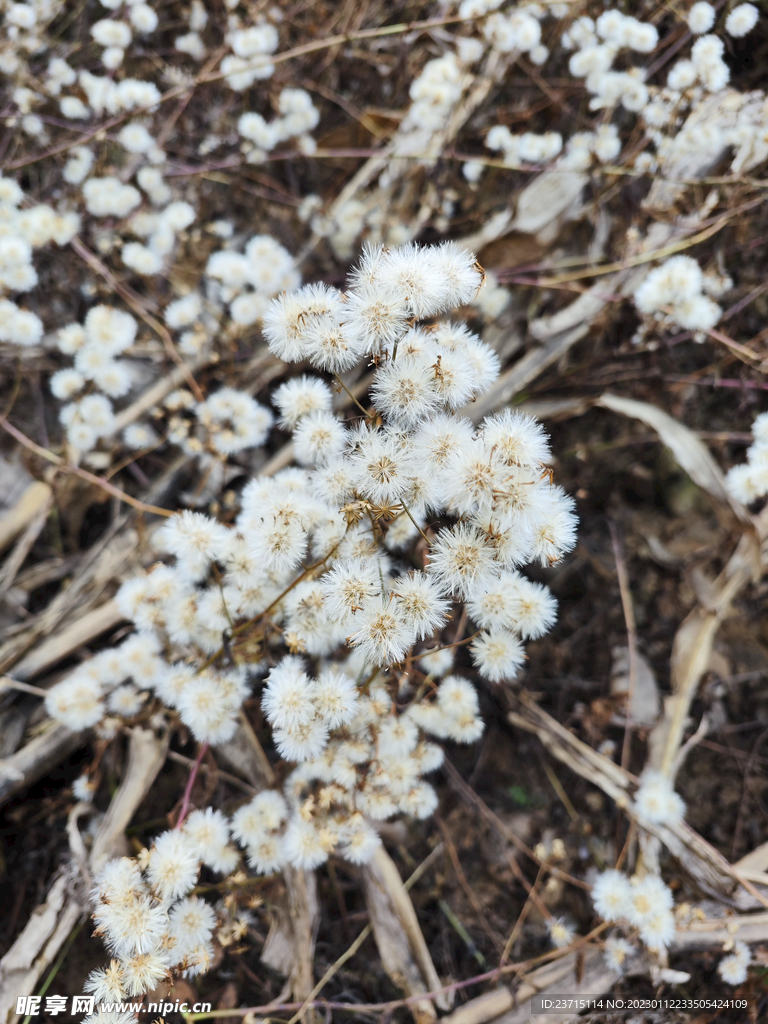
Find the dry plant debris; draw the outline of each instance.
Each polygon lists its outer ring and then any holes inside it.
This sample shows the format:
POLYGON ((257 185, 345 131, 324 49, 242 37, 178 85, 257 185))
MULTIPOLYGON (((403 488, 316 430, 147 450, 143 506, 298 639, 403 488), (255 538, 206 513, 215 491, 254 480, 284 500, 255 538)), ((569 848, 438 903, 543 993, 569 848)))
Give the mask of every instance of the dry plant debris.
MULTIPOLYGON (((0 795, 3 805, 0 894, 8 915, 0 946, 0 1024, 55 1016, 52 998, 93 994, 97 1024, 129 1024, 160 1002, 169 1024, 196 1020, 525 1022, 536 994, 743 1000, 740 1019, 760 1020, 768 1007, 768 856, 765 574, 768 559, 767 266, 768 20, 756 4, 553 3, 204 0, 0 1, 0 795)), ((712 1005, 699 1007, 702 1022, 737 1019, 712 1005)), ((672 1008, 637 1020, 678 1021, 672 1008)))

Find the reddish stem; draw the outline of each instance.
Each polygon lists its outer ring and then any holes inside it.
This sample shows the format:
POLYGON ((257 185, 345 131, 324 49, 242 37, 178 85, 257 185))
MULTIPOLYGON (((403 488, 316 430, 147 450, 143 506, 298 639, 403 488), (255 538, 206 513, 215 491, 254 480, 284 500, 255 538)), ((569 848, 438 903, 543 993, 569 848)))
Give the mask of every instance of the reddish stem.
POLYGON ((175 828, 180 829, 184 823, 189 807, 192 790, 202 761, 209 747, 208 743, 204 741, 201 745, 194 763, 192 766, 186 786, 178 819, 175 828))

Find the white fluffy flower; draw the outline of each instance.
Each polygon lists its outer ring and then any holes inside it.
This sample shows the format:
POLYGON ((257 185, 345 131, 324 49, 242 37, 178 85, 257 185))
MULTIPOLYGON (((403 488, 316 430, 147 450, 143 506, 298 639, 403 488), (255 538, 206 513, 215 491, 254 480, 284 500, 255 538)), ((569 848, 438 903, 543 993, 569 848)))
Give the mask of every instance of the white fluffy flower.
POLYGON ((345 834, 345 840, 340 849, 341 855, 347 860, 355 864, 365 864, 374 856, 376 850, 381 844, 381 839, 375 829, 365 820, 361 820, 348 828, 345 834))
POLYGON ((68 401, 77 395, 85 385, 85 379, 77 370, 70 368, 66 368, 57 372, 51 376, 49 384, 51 392, 55 397, 63 401, 68 401))
POLYGON ((211 561, 219 557, 226 544, 228 534, 227 529, 212 519, 200 513, 185 510, 179 514, 169 518, 158 533, 158 546, 176 556, 179 572, 190 580, 198 580, 205 574, 211 561))
MULTIPOLYGON (((84 984, 84 991, 93 995, 95 1000, 96 1004, 119 1002, 125 1000, 126 992, 124 986, 124 979, 120 962, 113 959, 108 967, 104 969, 96 969, 90 973, 84 984)), ((114 1012, 108 1016, 104 1011, 87 1018, 93 1024, 119 1024, 112 1018, 118 1016, 114 1012)), ((132 1012, 126 1010, 122 1015, 125 1020, 125 1024, 134 1024, 135 1018, 132 1012)))
POLYGON ((717 969, 722 979, 728 984, 734 986, 742 984, 747 979, 748 968, 752 958, 750 948, 744 942, 735 942, 733 952, 721 960, 717 969))
MULTIPOLYGON (((216 871, 224 871, 234 866, 232 854, 235 853, 235 864, 237 859, 235 851, 229 845, 229 827, 224 814, 209 807, 203 810, 192 811, 184 823, 183 830, 194 845, 196 854, 201 861, 216 871)), ((204 939, 197 939, 191 945, 197 945, 204 939)))
POLYGON ((190 729, 198 742, 207 742, 212 744, 223 743, 232 738, 237 726, 236 713, 242 702, 242 696, 239 700, 220 679, 209 671, 200 673, 185 686, 177 701, 177 707, 182 720, 190 729))
POLYGON ((274 743, 283 758, 297 762, 309 761, 319 756, 325 748, 328 740, 328 730, 321 718, 317 717, 306 723, 293 725, 285 728, 276 728, 273 733, 274 743))
POLYGON ((416 631, 406 618, 397 601, 392 598, 375 597, 369 598, 355 617, 354 624, 355 628, 348 639, 353 646, 358 647, 365 658, 373 664, 392 664, 401 660, 416 639, 416 631))
POLYGON ((459 523, 455 528, 440 530, 430 549, 427 571, 446 593, 453 593, 464 599, 470 598, 488 586, 498 574, 493 549, 484 535, 471 524, 459 523))
POLYGON ((655 771, 647 770, 641 778, 641 783, 635 798, 635 809, 640 818, 659 824, 674 823, 682 819, 685 809, 683 801, 675 791, 669 779, 655 771))
POLYGON ((91 727, 101 720, 105 712, 102 700, 103 691, 100 682, 82 673, 75 671, 68 678, 52 687, 48 692, 45 700, 47 713, 53 718, 63 723, 73 730, 78 731, 91 727))
POLYGON ((206 401, 199 404, 197 410, 198 420, 209 432, 210 440, 214 448, 222 454, 231 455, 248 448, 258 447, 263 444, 273 423, 272 413, 246 393, 232 388, 224 387, 210 395, 206 401))
POLYGON ((704 0, 699 0, 699 2, 694 3, 688 14, 688 26, 691 32, 695 35, 700 35, 709 31, 714 23, 716 15, 715 8, 704 0))
POLYGON ((282 795, 274 790, 265 790, 252 799, 249 803, 239 808, 233 816, 231 824, 232 834, 239 842, 248 847, 255 845, 266 832, 273 832, 279 829, 288 818, 288 807, 282 795))
POLYGON ((193 896, 182 899, 171 908, 169 916, 170 920, 170 931, 176 942, 174 953, 180 961, 188 952, 209 941, 216 924, 216 916, 212 908, 203 899, 193 896))
POLYGON ((349 724, 354 718, 358 709, 358 693, 356 684, 348 675, 330 669, 320 674, 312 688, 312 698, 318 714, 328 728, 333 729, 349 724))
POLYGON ((499 630, 492 632, 485 632, 475 639, 471 646, 472 658, 482 676, 492 682, 510 681, 514 679, 524 660, 524 650, 518 638, 512 633, 506 630, 499 630))
POLYGON ((276 389, 271 398, 281 415, 280 426, 286 429, 293 429, 302 417, 314 412, 330 412, 332 405, 332 394, 327 384, 318 377, 301 376, 292 378, 276 389))
POLYGON ((742 37, 749 33, 755 26, 758 20, 759 14, 758 8, 748 2, 732 8, 726 20, 725 27, 726 32, 733 37, 742 37))
MULTIPOLYGON (((168 954, 160 948, 148 952, 138 953, 121 960, 121 970, 125 985, 125 991, 130 996, 138 996, 154 989, 162 979, 168 975, 171 964, 168 954)), ((96 1024, 102 1014, 100 1013, 89 1019, 96 1024)), ((109 1021, 109 1024, 118 1024, 118 1022, 109 1021)), ((111 1012, 120 1014, 120 1010, 111 1012)))
POLYGON ((355 488, 361 495, 376 504, 396 503, 404 494, 410 478, 418 472, 413 456, 413 452, 396 432, 380 430, 360 430, 354 437, 349 455, 349 462, 352 469, 355 488))
MULTIPOLYGON (((132 345, 137 331, 137 321, 129 314, 116 308, 104 305, 91 307, 84 321, 84 335, 77 348, 87 345, 106 350, 108 354, 113 355, 124 351, 132 345)), ((72 325, 59 332, 59 346, 62 351, 68 350, 61 347, 67 331, 67 340, 76 334, 77 325, 72 325)))
POLYGON ((199 292, 192 292, 187 295, 172 302, 167 306, 164 312, 164 318, 167 325, 173 329, 189 326, 197 320, 202 311, 202 300, 199 292))
POLYGON ((562 917, 551 918, 547 922, 547 926, 552 944, 558 949, 566 947, 574 940, 576 933, 572 924, 562 917))
POLYGON ((392 360, 376 371, 371 391, 371 396, 376 407, 390 419, 406 427, 412 427, 438 409, 440 397, 434 385, 435 373, 424 360, 399 356, 396 360, 392 360))
POLYGON ((300 418, 294 431, 293 439, 296 458, 302 465, 321 465, 327 462, 342 450, 346 441, 346 431, 342 423, 333 414, 319 409, 300 418))
POLYGON ((104 19, 94 23, 91 28, 91 34, 95 41, 104 47, 120 47, 124 49, 131 41, 131 29, 125 22, 115 19, 104 19))
POLYGON ((187 894, 195 885, 199 869, 199 863, 194 846, 186 835, 176 829, 164 833, 156 838, 150 854, 147 875, 152 886, 164 900, 176 899, 187 894))
POLYGON ((663 920, 657 920, 658 916, 669 913, 673 905, 673 899, 671 891, 657 875, 647 875, 641 879, 633 879, 631 884, 628 902, 625 915, 629 922, 637 927, 642 927, 647 924, 663 925, 663 920))
POLYGON ((406 301, 413 316, 421 318, 442 312, 451 304, 449 284, 440 268, 437 257, 430 249, 424 250, 414 243, 386 251, 381 255, 377 281, 383 291, 402 296, 406 301))
POLYGON ((148 5, 144 3, 135 3, 130 6, 128 11, 130 20, 135 30, 141 34, 149 34, 157 28, 158 22, 158 17, 154 10, 148 5))
POLYGON ((295 726, 309 724, 317 716, 313 700, 313 691, 302 660, 294 656, 287 656, 269 674, 262 698, 262 708, 269 722, 277 728, 290 728, 295 726))
POLYGON ((113 176, 107 176, 102 178, 90 178, 83 184, 82 191, 88 212, 97 217, 115 216, 121 218, 127 216, 141 201, 140 193, 133 186, 124 184, 117 178, 113 176))
POLYGON ((413 572, 405 576, 397 577, 392 586, 392 593, 398 603, 403 617, 408 625, 415 631, 416 639, 422 639, 431 635, 446 623, 450 604, 442 595, 434 581, 423 572, 413 572))
POLYGON ((328 858, 329 850, 325 849, 319 840, 318 832, 311 823, 304 821, 300 818, 293 818, 285 834, 284 847, 286 855, 290 863, 299 868, 310 870, 325 862, 328 858))
POLYGON ((591 897, 597 912, 605 921, 613 922, 628 915, 632 891, 628 878, 622 872, 609 868, 598 875, 593 885, 591 897))
POLYGON ((611 936, 605 941, 604 952, 604 959, 607 966, 618 975, 623 974, 627 964, 627 961, 632 959, 636 952, 635 947, 625 939, 618 936, 611 936))

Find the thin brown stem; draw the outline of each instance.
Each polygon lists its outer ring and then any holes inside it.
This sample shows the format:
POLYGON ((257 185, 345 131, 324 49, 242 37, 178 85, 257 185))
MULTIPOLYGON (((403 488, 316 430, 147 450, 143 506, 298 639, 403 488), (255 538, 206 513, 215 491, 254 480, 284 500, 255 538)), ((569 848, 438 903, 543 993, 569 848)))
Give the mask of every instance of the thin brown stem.
POLYGON ((62 471, 78 476, 138 510, 165 517, 169 517, 175 514, 172 510, 162 508, 142 502, 123 491, 105 479, 74 465, 67 463, 57 455, 32 441, 4 418, 0 418, 0 426, 29 450, 56 466, 62 471))
POLYGON ((366 419, 372 419, 372 414, 365 409, 354 395, 344 383, 339 375, 340 374, 335 374, 335 379, 350 399, 358 408, 366 419))
POLYGON ((418 531, 426 543, 428 547, 431 547, 431 542, 414 518, 407 506, 405 502, 401 499, 399 503, 402 507, 406 514, 418 531))
MULTIPOLYGON (((283 599, 290 591, 318 568, 326 563, 333 555, 341 542, 340 540, 323 559, 310 565, 281 592, 264 611, 230 630, 231 639, 241 634, 247 629, 265 618, 283 599)), ((208 658, 198 670, 198 673, 203 671, 219 659, 226 649, 222 646, 208 658)))
POLYGON ((87 248, 76 235, 71 242, 73 248, 124 300, 137 314, 161 339, 168 355, 184 374, 186 380, 197 401, 203 402, 204 396, 193 375, 180 356, 166 327, 151 315, 134 292, 123 285, 98 257, 87 248))

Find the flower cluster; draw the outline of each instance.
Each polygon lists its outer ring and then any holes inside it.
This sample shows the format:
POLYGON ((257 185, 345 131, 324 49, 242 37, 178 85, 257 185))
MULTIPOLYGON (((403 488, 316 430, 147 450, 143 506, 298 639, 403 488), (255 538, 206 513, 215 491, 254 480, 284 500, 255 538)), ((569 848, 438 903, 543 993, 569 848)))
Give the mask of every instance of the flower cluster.
MULTIPOLYGON (((255 81, 269 79, 274 71, 274 65, 267 57, 278 49, 279 35, 276 26, 261 18, 256 24, 243 24, 243 20, 236 14, 230 16, 231 28, 227 35, 226 40, 233 52, 222 59, 221 70, 225 75, 226 83, 235 91, 246 91, 255 81)), ((237 7, 237 3, 232 0, 228 0, 227 7, 231 9, 237 7)), ((185 52, 191 52, 191 48, 188 44, 185 52)), ((197 53, 191 55, 202 59, 197 53)))
POLYGON ((563 41, 576 49, 569 61, 569 70, 575 77, 584 78, 586 87, 592 97, 589 108, 596 110, 613 107, 620 104, 629 112, 638 112, 648 103, 648 94, 642 69, 633 67, 626 71, 615 71, 613 65, 619 52, 624 49, 642 53, 652 53, 658 42, 658 32, 654 26, 623 14, 615 9, 608 9, 595 21, 587 17, 579 17, 563 41))
POLYGON ((486 135, 486 144, 490 149, 502 152, 505 166, 512 168, 519 167, 522 163, 541 164, 550 162, 561 152, 563 145, 562 136, 556 132, 549 132, 542 134, 528 132, 521 135, 512 134, 506 126, 496 125, 486 135))
POLYGON ((648 769, 643 773, 634 802, 634 809, 640 818, 655 824, 673 824, 682 820, 685 810, 685 805, 681 797, 675 791, 669 779, 659 772, 648 769))
MULTIPOLYGON (((344 292, 316 283, 278 297, 265 310, 264 331, 276 356, 305 363, 332 377, 372 359, 371 407, 347 423, 335 413, 327 376, 297 376, 278 386, 272 395, 283 428, 292 431, 295 466, 250 481, 241 492, 239 513, 230 528, 193 510, 171 517, 156 534, 156 547, 176 561, 123 584, 116 602, 139 632, 115 650, 97 655, 48 693, 49 713, 75 728, 96 725, 108 732, 116 715, 136 715, 152 693, 203 743, 225 743, 237 728, 237 714, 257 675, 267 673, 261 704, 279 754, 298 765, 280 794, 263 794, 237 814, 232 827, 255 870, 316 866, 335 851, 355 862, 366 861, 379 842, 374 823, 401 813, 424 818, 436 808, 436 792, 423 778, 440 766, 443 754, 435 739, 472 743, 483 731, 476 685, 451 667, 464 635, 445 638, 445 628, 462 605, 476 628, 468 651, 480 677, 493 684, 514 679, 524 660, 524 641, 544 635, 556 619, 556 604, 548 589, 520 572, 529 561, 550 566, 574 545, 575 523, 571 499, 550 481, 548 438, 533 418, 508 410, 486 417, 477 428, 461 411, 491 385, 499 370, 496 355, 460 322, 440 320, 420 325, 476 298, 483 274, 471 254, 451 243, 431 248, 367 249, 344 292), (232 645, 228 666, 220 662, 226 637, 232 645), (291 652, 274 658, 281 643, 291 652)), ((223 388, 196 408, 198 418, 223 453, 263 441, 272 416, 246 396, 223 388)), ((102 306, 110 330, 130 327, 102 306)))
POLYGON ((209 904, 197 896, 189 895, 196 884, 201 863, 218 873, 230 873, 238 863, 239 853, 229 842, 229 824, 221 813, 209 809, 191 813, 181 829, 167 831, 156 838, 152 846, 137 859, 123 857, 109 861, 97 876, 91 895, 96 933, 101 936, 112 957, 109 966, 92 972, 85 984, 85 990, 93 994, 97 1004, 120 1002, 154 989, 160 981, 178 974, 188 978, 209 970, 214 954, 212 940, 218 916, 209 904))
POLYGON ((81 222, 74 212, 59 213, 49 206, 41 204, 30 208, 21 208, 24 195, 18 184, 11 179, 0 176, 0 340, 24 347, 37 345, 43 337, 43 323, 36 314, 19 306, 5 295, 29 292, 38 283, 38 276, 32 263, 32 251, 54 242, 61 246, 67 245, 78 231, 81 222))
POLYGON ((693 331, 697 340, 704 340, 704 332, 715 326, 722 313, 721 308, 704 293, 708 288, 718 291, 723 287, 718 279, 703 274, 696 260, 683 254, 669 258, 660 266, 650 272, 633 295, 638 312, 669 324, 693 331))
POLYGON ((750 949, 744 942, 733 942, 733 951, 721 960, 717 969, 720 976, 726 983, 735 986, 742 984, 747 979, 748 968, 753 959, 750 949))
POLYGON ((673 894, 658 875, 647 875, 630 879, 621 871, 610 869, 601 873, 595 880, 592 891, 592 899, 597 912, 604 921, 612 923, 620 922, 624 927, 635 929, 638 936, 649 949, 657 951, 668 946, 675 934, 675 919, 673 911, 673 894))
MULTIPOLYGON (((637 936, 653 952, 665 949, 673 939, 676 929, 672 893, 659 876, 651 874, 629 878, 619 870, 609 869, 598 875, 592 887, 592 900, 597 913, 608 923, 619 923, 624 930, 637 936)), ((645 770, 634 800, 634 810, 640 820, 659 825, 675 823, 683 819, 685 805, 666 776, 652 770, 645 770)), ((612 935, 606 942, 604 954, 607 964, 618 974, 623 973, 626 961, 635 955, 636 948, 623 935, 612 935)))
POLYGON ((247 326, 260 322, 264 316, 271 298, 285 291, 292 292, 300 283, 301 279, 292 256, 285 248, 269 235, 255 235, 246 243, 244 254, 227 247, 212 254, 206 265, 206 275, 218 288, 220 301, 230 305, 230 315, 236 324, 247 326))
POLYGON ((281 91, 278 100, 279 116, 268 123, 258 112, 247 112, 241 115, 237 123, 238 134, 246 141, 242 147, 250 163, 258 163, 281 142, 297 137, 299 149, 305 153, 313 153, 315 149, 314 141, 309 134, 319 123, 319 114, 312 102, 310 95, 304 89, 286 88, 281 91))
POLYGON ((404 132, 419 130, 431 133, 444 126, 451 109, 460 98, 466 86, 466 73, 458 57, 450 52, 444 56, 427 62, 421 73, 411 84, 409 94, 413 102, 401 127, 404 132))
MULTIPOLYGON (((134 317, 114 306, 100 305, 91 308, 82 324, 72 323, 57 331, 56 342, 60 354, 73 357, 73 364, 51 375, 49 386, 52 394, 64 403, 58 416, 66 429, 68 443, 80 453, 91 452, 102 438, 111 438, 115 431, 115 418, 112 400, 126 397, 133 388, 137 373, 132 360, 122 357, 135 341, 138 325, 134 317)), ((208 451, 221 458, 264 444, 273 422, 272 413, 244 392, 224 386, 200 403, 188 392, 178 390, 165 398, 164 410, 155 409, 155 419, 168 416, 167 439, 195 455, 208 451)), ((165 320, 175 328, 192 324, 201 313, 199 295, 193 293, 168 305, 165 320)), ((133 423, 124 430, 123 442, 133 449, 151 448, 161 442, 151 426, 133 423)))

